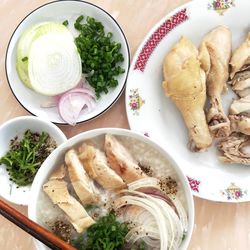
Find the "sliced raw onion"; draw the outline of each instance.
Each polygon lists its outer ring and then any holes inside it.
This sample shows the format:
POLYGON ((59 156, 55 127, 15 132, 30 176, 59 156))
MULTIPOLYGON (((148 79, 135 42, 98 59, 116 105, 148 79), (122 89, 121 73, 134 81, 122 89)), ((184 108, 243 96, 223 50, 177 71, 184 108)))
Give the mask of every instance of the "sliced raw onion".
POLYGON ((68 91, 68 93, 77 93, 75 92, 80 93, 86 94, 94 99, 95 99, 95 95, 93 91, 90 89, 86 87, 81 87, 83 88, 78 87, 80 88, 75 88, 68 91))
MULTIPOLYGON (((114 202, 115 208, 120 208, 128 205, 132 205, 126 210, 126 214, 131 212, 130 218, 133 219, 132 213, 136 214, 134 220, 135 221, 142 222, 143 216, 147 216, 144 212, 136 207, 140 207, 144 209, 148 212, 154 217, 155 223, 150 220, 144 219, 146 220, 140 224, 145 228, 156 228, 157 224, 158 235, 159 234, 161 250, 170 249, 178 249, 182 241, 184 230, 183 223, 177 215, 172 206, 171 206, 163 199, 159 197, 145 194, 137 191, 125 190, 119 192, 125 195, 119 198, 114 202), (130 208, 135 207, 134 209, 130 208)), ((130 240, 130 245, 134 240, 145 237, 143 232, 139 237, 127 235, 130 240)), ((148 238, 143 238, 152 245, 156 242, 152 236, 148 238)), ((185 216, 182 210, 182 216, 185 216)), ((129 218, 127 214, 125 217, 129 218)), ((136 224, 133 226, 138 227, 136 224)))
POLYGON ((22 60, 25 58, 29 59, 28 58, 30 49, 32 42, 36 39, 37 35, 38 32, 41 27, 46 25, 49 23, 47 22, 42 22, 44 23, 39 23, 32 26, 22 34, 18 42, 17 49, 17 57, 16 66, 18 74, 23 83, 28 87, 31 88, 30 80, 28 74, 28 60, 22 60))
POLYGON ((28 65, 28 73, 30 81, 31 86, 35 91, 44 95, 51 96, 60 94, 76 86, 79 82, 81 78, 81 60, 74 41, 69 39, 64 33, 54 32, 49 32, 36 39, 32 44, 29 54, 28 65))
POLYGON ((158 207, 155 203, 144 198, 133 196, 125 195, 125 196, 118 198, 114 203, 115 208, 119 208, 123 206, 130 205, 134 205, 142 207, 152 214, 154 217, 158 226, 159 233, 160 235, 160 239, 161 243, 160 244, 161 248, 159 249, 164 250, 168 249, 168 232, 167 228, 165 224, 165 220, 164 216, 158 207))
POLYGON ((128 189, 132 190, 136 190, 143 187, 154 187, 158 189, 160 189, 159 182, 160 181, 156 178, 152 177, 146 177, 148 178, 143 178, 135 181, 128 184, 128 189))
POLYGON ((79 117, 80 113, 86 114, 92 111, 95 106, 95 102, 93 92, 92 94, 90 90, 82 88, 78 88, 70 90, 61 96, 58 105, 59 113, 63 120, 69 124, 74 126, 76 123, 79 117))
POLYGON ((186 233, 188 229, 188 222, 186 210, 184 208, 181 202, 178 198, 178 197, 171 198, 170 196, 171 201, 173 202, 178 213, 179 218, 183 228, 184 233, 186 233))
POLYGON ((136 242, 141 239, 147 237, 149 237, 155 240, 155 245, 151 246, 153 247, 157 247, 157 243, 159 246, 159 239, 160 241, 159 233, 158 229, 153 227, 149 227, 144 225, 142 226, 135 227, 129 231, 125 238, 125 242, 126 241, 133 245, 136 242))
POLYGON ((164 193, 160 190, 155 189, 151 188, 142 188, 137 191, 139 191, 143 193, 147 194, 153 197, 160 199, 164 201, 173 208, 173 209, 178 216, 179 216, 178 211, 174 203, 170 197, 169 197, 164 193))

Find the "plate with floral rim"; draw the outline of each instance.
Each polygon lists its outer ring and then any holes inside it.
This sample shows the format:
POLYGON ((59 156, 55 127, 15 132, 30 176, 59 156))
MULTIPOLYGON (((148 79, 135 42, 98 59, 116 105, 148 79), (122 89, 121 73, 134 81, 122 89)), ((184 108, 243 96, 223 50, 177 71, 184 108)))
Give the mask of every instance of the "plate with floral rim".
MULTIPOLYGON (((130 127, 131 129, 144 134, 155 140, 159 143, 171 154, 181 167, 188 179, 194 195, 208 200, 226 202, 239 202, 250 201, 250 167, 237 164, 224 164, 219 161, 218 154, 215 143, 205 152, 201 153, 194 153, 190 151, 187 146, 188 140, 188 133, 181 115, 170 98, 166 97, 163 91, 162 86, 163 77, 162 68, 164 57, 171 48, 183 35, 188 37, 197 47, 207 32, 219 25, 225 25, 229 27, 232 33, 232 45, 233 49, 240 45, 244 40, 249 30, 249 18, 250 2, 242 0, 211 0, 201 1, 195 0, 178 8, 166 16, 155 25, 145 38, 139 47, 134 57, 130 69, 126 89, 126 110, 130 127)), ((223 105, 226 111, 235 95, 229 88, 227 93, 222 96, 223 105)))

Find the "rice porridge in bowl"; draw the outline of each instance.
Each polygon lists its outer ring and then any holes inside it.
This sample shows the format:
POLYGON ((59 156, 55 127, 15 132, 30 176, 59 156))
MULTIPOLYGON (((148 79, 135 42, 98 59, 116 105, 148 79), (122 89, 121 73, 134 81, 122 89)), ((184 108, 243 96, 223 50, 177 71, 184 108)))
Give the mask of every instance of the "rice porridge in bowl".
MULTIPOLYGON (((193 199, 186 178, 168 153, 146 136, 124 129, 98 129, 82 133, 70 139, 55 150, 42 166, 37 174, 32 186, 32 192, 33 202, 29 204, 28 212, 29 218, 45 227, 78 249, 116 249, 186 249, 191 237, 194 221, 194 210, 193 199)), ((42 243, 36 241, 37 249, 47 249, 42 243)))

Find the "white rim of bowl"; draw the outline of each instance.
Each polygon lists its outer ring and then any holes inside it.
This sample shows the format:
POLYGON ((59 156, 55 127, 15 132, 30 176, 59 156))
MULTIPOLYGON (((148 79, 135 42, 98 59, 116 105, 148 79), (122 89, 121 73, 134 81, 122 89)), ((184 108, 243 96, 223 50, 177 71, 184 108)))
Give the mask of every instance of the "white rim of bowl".
POLYGON ((0 130, 7 126, 9 126, 9 124, 13 123, 20 120, 38 120, 38 121, 54 128, 57 132, 64 140, 64 142, 68 140, 66 136, 62 131, 60 128, 59 128, 53 123, 49 121, 36 116, 30 116, 26 115, 28 116, 20 116, 13 118, 10 119, 0 125, 0 130))

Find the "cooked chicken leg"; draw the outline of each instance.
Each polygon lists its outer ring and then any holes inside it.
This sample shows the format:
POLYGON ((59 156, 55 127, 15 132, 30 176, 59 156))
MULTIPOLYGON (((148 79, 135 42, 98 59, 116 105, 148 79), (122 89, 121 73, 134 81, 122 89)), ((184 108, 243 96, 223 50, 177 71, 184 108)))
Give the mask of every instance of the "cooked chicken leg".
POLYGON ((223 109, 222 104, 221 98, 221 94, 226 87, 226 82, 229 76, 228 69, 229 62, 231 54, 231 34, 230 30, 226 27, 222 26, 218 26, 207 34, 204 37, 200 47, 200 55, 199 55, 202 67, 205 71, 207 76, 207 93, 210 98, 210 107, 207 114, 207 119, 210 130, 215 137, 224 137, 230 135, 230 122, 223 109))
POLYGON ((204 108, 206 97, 205 72, 200 67, 200 63, 198 59, 198 51, 194 45, 187 38, 183 37, 180 40, 171 50, 166 56, 164 62, 163 69, 165 81, 163 83, 163 87, 167 96, 170 96, 173 101, 181 112, 189 132, 190 149, 193 151, 205 151, 211 144, 212 140, 205 117, 204 108))

